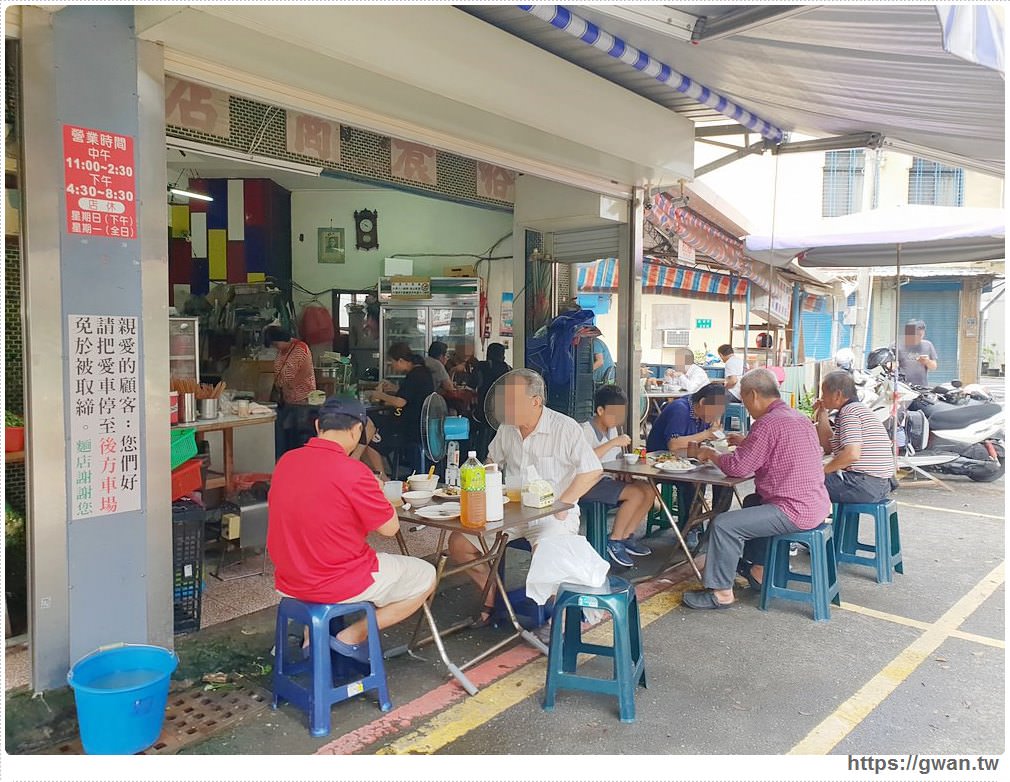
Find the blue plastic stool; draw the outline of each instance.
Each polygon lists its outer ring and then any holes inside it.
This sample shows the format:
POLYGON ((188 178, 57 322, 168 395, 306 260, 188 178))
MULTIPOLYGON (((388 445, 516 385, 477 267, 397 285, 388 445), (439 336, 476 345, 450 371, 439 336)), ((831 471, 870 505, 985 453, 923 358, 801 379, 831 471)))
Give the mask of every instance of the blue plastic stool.
POLYGON ((275 665, 273 673, 273 709, 282 698, 308 713, 310 732, 315 738, 329 735, 331 727, 330 711, 333 704, 348 699, 368 690, 377 690, 380 709, 387 712, 392 706, 388 693, 379 632, 372 603, 323 604, 309 603, 285 597, 278 606, 275 637, 275 665), (331 658, 330 637, 342 627, 344 616, 365 611, 368 624, 369 665, 363 664, 335 653, 337 666, 331 658), (309 627, 309 659, 296 662, 286 660, 288 624, 290 620, 309 627), (355 679, 334 687, 334 666, 340 674, 350 673, 355 679), (308 687, 295 682, 295 677, 307 673, 312 677, 308 687), (361 676, 367 668, 367 675, 361 676))
POLYGON ((840 605, 835 550, 832 541, 832 530, 830 525, 822 524, 814 529, 774 536, 770 541, 763 579, 759 609, 767 610, 768 601, 774 597, 813 604, 814 621, 828 621, 830 617, 830 604, 840 605), (792 542, 804 543, 809 549, 811 574, 798 573, 790 569, 790 546, 792 542), (792 581, 809 584, 810 590, 793 589, 787 585, 792 581))
POLYGON ((554 605, 543 710, 553 711, 558 688, 614 695, 618 696, 620 720, 629 723, 635 721, 635 705, 634 698, 636 683, 646 687, 639 610, 634 588, 627 580, 609 575, 608 583, 598 589, 572 584, 561 584, 554 605), (581 633, 582 608, 594 608, 608 611, 611 615, 614 634, 613 647, 583 643, 581 633), (601 679, 577 674, 577 658, 580 653, 608 656, 613 659, 614 679, 601 679))
MULTIPOLYGON (((671 529, 671 526, 661 508, 655 506, 648 516, 646 521, 645 536, 651 535, 654 530, 662 530, 671 529)), ((679 515, 679 498, 672 483, 664 482, 659 485, 661 495, 664 502, 670 508, 672 513, 679 515)))
POLYGON ((607 556, 608 528, 608 517, 609 509, 607 505, 599 502, 579 502, 581 516, 586 519, 586 538, 599 555, 606 560, 607 556))
MULTIPOLYGON (((511 604, 521 625, 528 630, 534 630, 546 623, 549 617, 549 609, 545 606, 541 606, 528 597, 524 585, 508 591, 508 597, 511 604)), ((505 573, 507 550, 511 548, 531 552, 532 548, 528 540, 524 538, 517 538, 508 541, 505 552, 499 562, 498 571, 503 584, 505 582, 505 573)), ((495 623, 508 623, 511 627, 511 621, 504 603, 500 595, 496 594, 495 601, 495 623)))
POLYGON ((724 415, 723 428, 727 433, 736 432, 746 434, 749 429, 749 417, 745 406, 741 403, 727 403, 726 410, 724 415))
POLYGON ((850 563, 875 568, 877 583, 886 584, 893 583, 892 570, 903 574, 902 557, 896 500, 890 499, 877 503, 837 503, 834 507, 833 519, 835 552, 838 563, 850 563), (861 515, 871 515, 874 520, 874 541, 873 545, 860 543, 858 536, 861 515), (861 556, 859 552, 868 552, 871 556, 861 556))

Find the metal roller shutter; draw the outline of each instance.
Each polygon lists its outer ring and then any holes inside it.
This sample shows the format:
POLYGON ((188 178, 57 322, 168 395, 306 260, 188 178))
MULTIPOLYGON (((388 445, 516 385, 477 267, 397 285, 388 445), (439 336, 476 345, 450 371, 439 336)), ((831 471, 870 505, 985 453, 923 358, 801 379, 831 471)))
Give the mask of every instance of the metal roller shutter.
POLYGON ((832 322, 830 312, 803 312, 802 317, 802 332, 804 356, 806 360, 825 360, 831 357, 830 353, 832 322))
POLYGON ((617 257, 619 253, 619 226, 604 226, 606 227, 554 233, 553 258, 559 263, 582 263, 595 261, 599 259, 617 257))
POLYGON ((960 314, 959 307, 961 283, 948 281, 915 281, 901 287, 900 319, 901 325, 913 318, 926 321, 926 339, 934 343, 938 356, 938 369, 929 373, 930 384, 946 382, 958 377, 958 349, 960 314))

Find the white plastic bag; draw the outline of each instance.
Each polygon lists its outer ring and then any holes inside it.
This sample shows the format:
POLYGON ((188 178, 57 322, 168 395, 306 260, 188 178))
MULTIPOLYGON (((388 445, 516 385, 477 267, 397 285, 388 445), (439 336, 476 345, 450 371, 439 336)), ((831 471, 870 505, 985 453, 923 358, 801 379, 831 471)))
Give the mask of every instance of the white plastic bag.
POLYGON ((560 583, 570 583, 599 588, 605 583, 609 569, 608 563, 598 555, 586 538, 580 535, 562 534, 541 538, 532 556, 526 583, 526 595, 540 605, 544 605, 556 592, 560 583))

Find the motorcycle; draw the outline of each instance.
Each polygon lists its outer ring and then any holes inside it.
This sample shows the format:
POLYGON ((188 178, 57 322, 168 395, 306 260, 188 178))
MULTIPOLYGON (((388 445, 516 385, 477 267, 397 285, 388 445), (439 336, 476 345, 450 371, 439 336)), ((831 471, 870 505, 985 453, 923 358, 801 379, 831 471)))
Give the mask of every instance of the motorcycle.
POLYGON ((958 380, 932 389, 911 387, 898 379, 896 389, 893 372, 894 352, 887 347, 871 352, 867 364, 871 380, 864 384, 865 403, 874 411, 897 442, 900 455, 909 463, 935 473, 964 476, 976 482, 991 482, 1004 475, 1004 411, 982 387, 974 384, 964 387, 958 380), (895 395, 897 399, 897 432, 891 432, 892 411, 895 395))

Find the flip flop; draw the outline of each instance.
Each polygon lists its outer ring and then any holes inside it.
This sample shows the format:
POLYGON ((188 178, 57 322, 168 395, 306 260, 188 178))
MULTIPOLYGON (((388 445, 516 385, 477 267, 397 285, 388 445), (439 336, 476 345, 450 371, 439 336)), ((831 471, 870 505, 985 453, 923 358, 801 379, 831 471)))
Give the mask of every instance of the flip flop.
POLYGON ((697 591, 685 592, 682 599, 683 604, 689 608, 698 610, 727 609, 731 607, 734 603, 720 603, 715 597, 713 592, 707 591, 697 591))
POLYGON ((762 584, 754 579, 752 572, 753 563, 746 563, 742 561, 737 565, 737 573, 744 577, 747 581, 750 589, 760 592, 762 588, 762 584))
POLYGON ((367 642, 363 642, 358 644, 348 644, 339 640, 336 636, 330 638, 330 646, 332 650, 344 656, 363 663, 370 663, 370 658, 367 642))
POLYGON ((474 629, 479 629, 489 627, 494 625, 496 619, 495 614, 495 606, 488 606, 486 605, 482 607, 480 616, 471 622, 470 627, 474 629))

